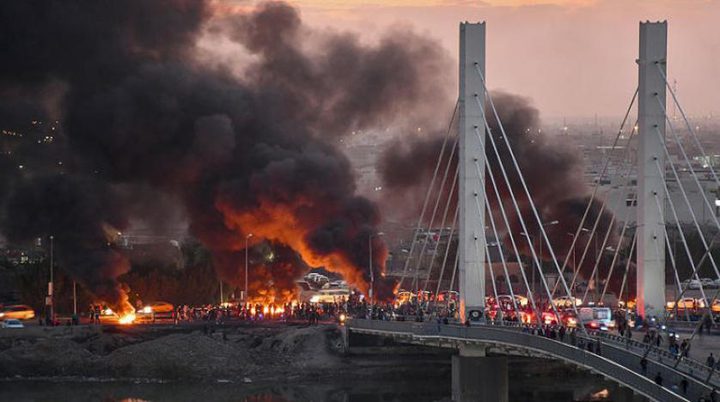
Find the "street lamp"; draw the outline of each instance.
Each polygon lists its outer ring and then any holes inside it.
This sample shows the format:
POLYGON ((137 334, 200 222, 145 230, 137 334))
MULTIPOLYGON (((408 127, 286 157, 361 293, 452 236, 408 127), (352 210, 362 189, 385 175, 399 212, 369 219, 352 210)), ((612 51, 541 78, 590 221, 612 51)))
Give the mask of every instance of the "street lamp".
POLYGON ((50 242, 50 278, 48 286, 49 317, 51 322, 55 321, 54 320, 54 287, 54 236, 50 234, 49 238, 50 242))
POLYGON ((372 253, 372 241, 373 237, 379 237, 384 235, 383 231, 373 234, 372 233, 368 236, 369 254, 369 262, 370 284, 369 295, 370 303, 373 304, 374 300, 373 296, 374 286, 373 258, 372 253))
POLYGON ((245 273, 244 292, 244 296, 246 303, 248 299, 248 277, 249 255, 249 240, 253 235, 254 234, 250 233, 246 235, 245 244, 245 273))

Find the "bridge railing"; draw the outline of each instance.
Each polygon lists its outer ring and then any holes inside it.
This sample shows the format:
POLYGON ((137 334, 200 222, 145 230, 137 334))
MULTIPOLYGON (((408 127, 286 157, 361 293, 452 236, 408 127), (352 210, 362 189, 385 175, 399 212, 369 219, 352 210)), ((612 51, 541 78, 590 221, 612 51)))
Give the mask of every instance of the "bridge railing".
POLYGON ((598 331, 590 333, 591 335, 624 347, 629 350, 655 360, 662 364, 672 367, 683 373, 700 381, 709 383, 715 387, 720 387, 720 373, 704 364, 696 360, 686 357, 678 356, 664 349, 632 339, 613 334, 598 331))
POLYGON ((666 384, 679 384, 684 379, 688 380, 689 386, 687 397, 696 400, 712 391, 712 387, 705 384, 704 379, 690 375, 662 362, 648 359, 647 372, 642 372, 640 361, 644 354, 627 350, 614 339, 597 336, 591 337, 578 336, 575 341, 583 344, 599 342, 602 347, 602 352, 595 350, 591 352, 570 343, 570 337, 566 336, 563 340, 556 340, 522 331, 520 325, 482 325, 469 327, 423 322, 411 322, 352 320, 349 324, 351 328, 372 330, 374 333, 409 336, 415 338, 431 339, 435 338, 448 340, 469 341, 475 340, 481 343, 496 343, 533 349, 541 353, 554 355, 602 372, 606 374, 611 373, 603 370, 617 370, 617 364, 626 370, 610 376, 642 393, 648 394, 656 385, 645 376, 660 372, 666 384), (648 381, 651 386, 647 389, 640 387, 648 387, 648 381))
MULTIPOLYGON (((700 382, 706 382, 710 384, 714 387, 720 388, 720 372, 709 367, 703 363, 696 360, 685 357, 680 358, 678 363, 678 357, 667 350, 660 348, 632 339, 606 332, 600 331, 590 331, 589 334, 594 337, 613 342, 617 345, 621 345, 639 355, 644 356, 649 360, 652 360, 678 371, 700 382)), ((527 328, 525 324, 519 322, 490 320, 483 325, 512 329, 520 329, 527 328)), ((400 316, 400 321, 431 324, 433 321, 418 321, 418 316, 412 315, 400 316)))

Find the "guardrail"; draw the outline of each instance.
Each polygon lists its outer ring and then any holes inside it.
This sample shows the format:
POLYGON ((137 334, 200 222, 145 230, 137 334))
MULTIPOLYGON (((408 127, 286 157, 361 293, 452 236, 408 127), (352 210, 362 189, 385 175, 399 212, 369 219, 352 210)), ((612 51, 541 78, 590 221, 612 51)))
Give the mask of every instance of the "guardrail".
POLYGON ((593 336, 607 341, 612 342, 616 345, 625 347, 625 349, 644 356, 650 359, 675 369, 690 377, 702 382, 706 382, 715 388, 720 388, 720 374, 719 372, 696 360, 686 357, 677 356, 667 350, 656 347, 642 342, 617 335, 601 332, 591 332, 593 336))
MULTIPOLYGON (((697 400, 713 390, 695 378, 687 378, 690 385, 687 395, 681 396, 669 389, 658 385, 643 373, 639 363, 641 356, 628 352, 614 344, 604 344, 600 355, 584 350, 568 343, 521 331, 519 326, 491 325, 480 325, 469 327, 454 325, 440 325, 433 323, 366 320, 353 319, 347 323, 349 331, 367 332, 383 335, 402 335, 409 336, 418 341, 438 340, 497 344, 530 350, 559 358, 590 369, 612 378, 619 382, 652 399, 660 401, 676 401, 697 400)), ((648 373, 653 374, 660 372, 666 384, 670 383, 678 384, 686 375, 672 367, 648 359, 648 373)), ((585 342, 596 341, 601 338, 593 338, 577 337, 585 342)))

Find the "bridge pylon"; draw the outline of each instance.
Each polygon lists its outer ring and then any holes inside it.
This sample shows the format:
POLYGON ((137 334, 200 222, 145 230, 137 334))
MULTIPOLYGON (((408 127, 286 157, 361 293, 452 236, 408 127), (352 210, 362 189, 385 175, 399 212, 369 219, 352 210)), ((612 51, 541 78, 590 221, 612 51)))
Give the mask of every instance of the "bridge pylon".
POLYGON ((485 23, 471 23, 465 22, 460 24, 459 101, 459 200, 458 232, 460 313, 461 320, 479 320, 485 306, 485 252, 486 248, 485 227, 485 210, 483 178, 485 171, 485 120, 484 109, 485 99, 482 79, 477 71, 478 67, 485 77, 485 23))
POLYGON ((665 303, 665 224, 664 211, 666 196, 664 189, 665 176, 664 172, 665 162, 664 146, 666 125, 665 121, 666 88, 665 81, 658 68, 666 73, 667 49, 667 22, 640 22, 638 70, 638 136, 639 146, 637 155, 638 171, 637 192, 637 311, 646 318, 652 316, 663 317, 665 303), (662 167, 662 172, 657 168, 658 164, 662 167))

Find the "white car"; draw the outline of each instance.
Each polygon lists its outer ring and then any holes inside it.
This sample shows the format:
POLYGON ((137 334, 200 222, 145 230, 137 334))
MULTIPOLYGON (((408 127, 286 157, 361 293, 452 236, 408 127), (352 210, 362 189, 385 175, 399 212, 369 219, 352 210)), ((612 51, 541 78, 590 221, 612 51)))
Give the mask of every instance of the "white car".
POLYGON ((694 279, 687 281, 684 282, 687 283, 687 288, 690 289, 700 289, 701 285, 701 283, 699 280, 694 279))
POLYGON ((7 319, 3 321, 2 322, 2 328, 24 328, 24 326, 21 321, 20 321, 16 319, 7 319))
POLYGON ((709 278, 701 278, 701 281, 703 288, 715 288, 715 284, 713 280, 709 278))

